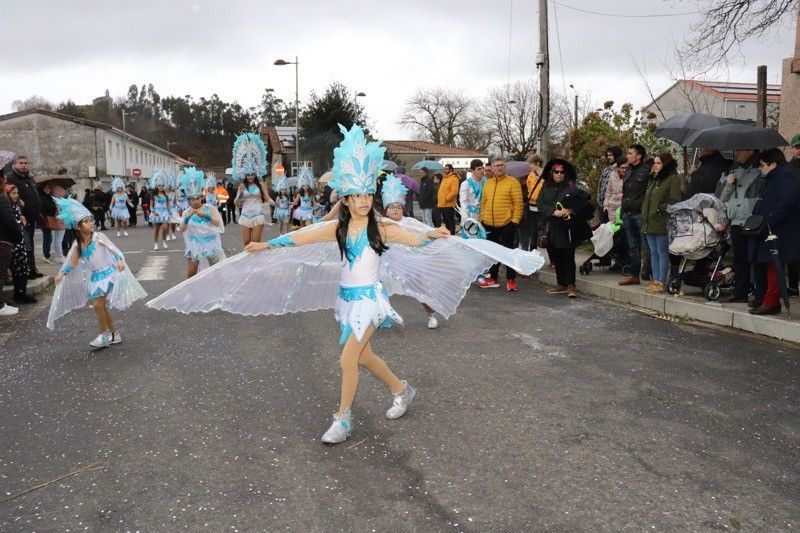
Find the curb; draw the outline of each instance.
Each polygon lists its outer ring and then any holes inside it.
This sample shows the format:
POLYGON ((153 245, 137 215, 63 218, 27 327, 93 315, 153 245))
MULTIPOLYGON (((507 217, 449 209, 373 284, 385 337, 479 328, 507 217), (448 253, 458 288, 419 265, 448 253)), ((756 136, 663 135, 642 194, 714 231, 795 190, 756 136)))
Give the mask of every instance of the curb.
MULTIPOLYGON (((765 316, 751 315, 748 311, 710 303, 705 303, 684 299, 679 296, 650 294, 646 293, 640 288, 617 287, 591 280, 586 276, 575 279, 578 292, 665 315, 679 318, 693 320, 726 327, 795 343, 800 343, 800 323, 795 320, 786 320, 785 315, 773 316, 765 316)), ((556 285, 556 276, 554 272, 540 270, 536 275, 539 281, 548 285, 556 285)))
MULTIPOLYGON (((47 291, 54 283, 54 277, 49 275, 45 276, 28 282, 26 293, 33 296, 41 294, 47 291)), ((13 286, 10 284, 3 286, 3 296, 8 295, 9 299, 13 294, 13 286)))

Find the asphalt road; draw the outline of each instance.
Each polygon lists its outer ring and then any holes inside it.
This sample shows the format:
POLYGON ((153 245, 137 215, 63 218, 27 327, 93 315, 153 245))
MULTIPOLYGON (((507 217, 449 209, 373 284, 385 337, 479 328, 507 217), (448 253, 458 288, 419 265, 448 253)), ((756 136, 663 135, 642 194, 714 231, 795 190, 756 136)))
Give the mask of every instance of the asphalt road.
MULTIPOLYGON (((87 344, 96 335, 94 314, 86 308, 61 319, 54 333, 45 328, 48 300, 0 322, 0 500, 0 531, 142 530, 454 531, 517 530, 790 530, 800 526, 800 350, 724 331, 659 320, 600 300, 545 295, 540 284, 524 280, 518 293, 470 290, 457 315, 432 332, 419 303, 402 298, 392 300, 407 326, 377 333, 374 347, 420 392, 406 417, 392 422, 383 417, 391 396, 364 371, 354 411, 355 432, 345 444, 332 447, 318 441, 338 403, 338 332, 331 311, 281 317, 249 318, 225 314, 189 315, 148 310, 140 303, 116 316, 125 343, 93 354, 87 344)), ((182 240, 171 242, 170 250, 153 252, 147 231, 138 228, 126 239, 111 238, 125 251, 132 270, 153 279, 141 282, 155 296, 183 278, 182 240)), ((241 245, 235 225, 223 237, 231 251, 241 245)))

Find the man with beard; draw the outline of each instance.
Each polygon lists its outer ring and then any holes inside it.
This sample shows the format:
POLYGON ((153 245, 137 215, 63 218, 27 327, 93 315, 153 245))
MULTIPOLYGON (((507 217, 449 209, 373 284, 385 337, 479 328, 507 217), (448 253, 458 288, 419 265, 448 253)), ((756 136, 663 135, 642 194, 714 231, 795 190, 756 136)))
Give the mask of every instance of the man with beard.
POLYGON ((11 169, 5 169, 6 182, 17 186, 21 199, 24 204, 23 213, 28 222, 24 229, 28 243, 26 247, 30 276, 30 280, 44 276, 36 269, 34 249, 34 237, 36 225, 43 227, 43 219, 41 213, 41 204, 37 188, 33 179, 30 175, 28 158, 23 155, 19 155, 14 158, 11 169))

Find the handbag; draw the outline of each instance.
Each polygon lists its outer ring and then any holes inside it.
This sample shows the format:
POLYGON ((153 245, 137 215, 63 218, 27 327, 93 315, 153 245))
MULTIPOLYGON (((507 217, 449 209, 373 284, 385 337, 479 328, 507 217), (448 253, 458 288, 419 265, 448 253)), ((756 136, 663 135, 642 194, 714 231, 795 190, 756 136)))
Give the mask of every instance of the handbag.
POLYGON ((745 221, 741 229, 742 235, 752 237, 760 236, 766 228, 766 218, 762 215, 750 215, 745 221))

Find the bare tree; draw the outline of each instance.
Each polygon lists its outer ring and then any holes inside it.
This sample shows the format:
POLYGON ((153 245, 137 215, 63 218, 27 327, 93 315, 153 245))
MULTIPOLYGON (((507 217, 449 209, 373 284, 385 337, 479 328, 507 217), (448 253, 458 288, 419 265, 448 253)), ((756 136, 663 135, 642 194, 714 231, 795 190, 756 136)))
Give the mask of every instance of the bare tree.
POLYGON ((16 100, 12 102, 11 107, 14 111, 21 111, 31 109, 36 109, 53 110, 55 106, 45 98, 37 95, 33 95, 23 100, 16 100))
POLYGON ((738 47, 749 38, 760 38, 768 34, 771 29, 791 15, 797 16, 800 0, 681 0, 696 3, 701 14, 700 21, 693 25, 691 33, 681 50, 686 57, 706 69, 711 70, 720 62, 725 62, 738 51, 738 47))
POLYGON ((534 150, 537 142, 537 132, 539 124, 539 110, 541 102, 538 86, 533 80, 524 80, 490 90, 484 101, 483 114, 492 126, 494 138, 494 143, 502 153, 523 154, 534 150))
POLYGON ((400 120, 401 125, 408 127, 418 134, 438 144, 455 145, 462 132, 468 128, 474 128, 474 101, 462 93, 444 88, 420 89, 415 94, 406 104, 400 120))

